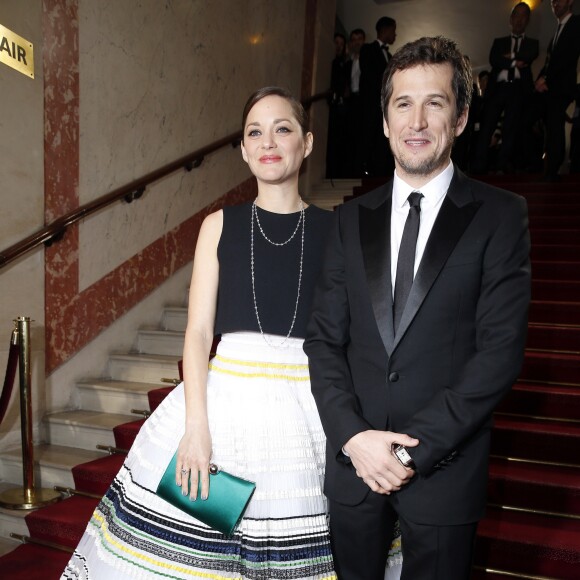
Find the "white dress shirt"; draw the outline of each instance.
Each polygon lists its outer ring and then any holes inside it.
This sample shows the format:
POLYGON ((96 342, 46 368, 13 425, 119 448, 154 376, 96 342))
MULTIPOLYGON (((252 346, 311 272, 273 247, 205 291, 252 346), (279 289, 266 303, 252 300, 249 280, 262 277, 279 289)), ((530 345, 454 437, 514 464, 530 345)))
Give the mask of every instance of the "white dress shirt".
POLYGON ((394 294, 398 255, 404 228, 409 209, 408 196, 413 191, 420 191, 424 196, 421 200, 420 224, 416 248, 414 268, 414 275, 416 275, 419 266, 430 234, 454 174, 454 167, 451 160, 448 166, 437 176, 420 188, 412 187, 401 179, 395 170, 394 177, 391 216, 391 269, 392 289, 394 294))
MULTIPOLYGON (((511 37, 511 55, 512 61, 510 65, 511 68, 514 68, 514 79, 521 79, 520 69, 516 67, 516 54, 515 50, 516 40, 516 36, 512 34, 511 37)), ((498 74, 497 81, 500 82, 504 82, 508 81, 508 69, 504 69, 498 74)), ((522 44, 526 35, 522 34, 521 33, 520 38, 519 48, 521 49, 522 44)))

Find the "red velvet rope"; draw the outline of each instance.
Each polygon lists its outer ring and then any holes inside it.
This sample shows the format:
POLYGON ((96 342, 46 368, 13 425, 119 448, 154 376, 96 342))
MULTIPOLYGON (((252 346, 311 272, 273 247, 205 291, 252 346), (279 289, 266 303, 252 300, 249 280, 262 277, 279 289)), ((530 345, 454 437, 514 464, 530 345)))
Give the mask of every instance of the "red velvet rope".
POLYGON ((1 424, 5 416, 12 393, 16 371, 18 365, 19 351, 19 346, 16 340, 11 339, 8 360, 3 388, 0 398, 0 424, 1 424))

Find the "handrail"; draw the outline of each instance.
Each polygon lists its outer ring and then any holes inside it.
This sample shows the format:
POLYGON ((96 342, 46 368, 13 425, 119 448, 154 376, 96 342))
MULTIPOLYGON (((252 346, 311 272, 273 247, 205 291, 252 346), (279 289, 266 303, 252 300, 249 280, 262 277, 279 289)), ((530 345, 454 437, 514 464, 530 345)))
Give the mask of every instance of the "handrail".
MULTIPOLYGON (((122 199, 129 203, 141 197, 148 186, 164 177, 181 169, 189 171, 200 166, 206 156, 228 145, 235 147, 239 146, 242 136, 242 131, 238 131, 229 135, 178 159, 100 197, 79 207, 55 220, 38 231, 6 249, 0 253, 0 269, 43 244, 47 246, 62 239, 68 227, 111 204, 122 199)), ((307 110, 313 102, 327 98, 330 91, 326 91, 311 96, 301 102, 307 110)))

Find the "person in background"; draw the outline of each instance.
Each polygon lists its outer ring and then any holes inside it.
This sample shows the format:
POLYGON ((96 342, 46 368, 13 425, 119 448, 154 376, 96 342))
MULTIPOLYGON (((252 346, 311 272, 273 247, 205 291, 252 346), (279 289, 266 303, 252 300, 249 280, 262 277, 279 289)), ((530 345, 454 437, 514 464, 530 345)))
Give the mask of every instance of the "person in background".
POLYGON ((347 102, 348 125, 347 144, 347 167, 348 177, 360 177, 360 169, 362 165, 362 149, 361 130, 363 115, 363 109, 361 104, 360 91, 360 51, 366 40, 366 35, 363 29, 358 28, 351 31, 348 44, 350 75, 350 92, 347 102))
POLYGON ((486 93, 486 105, 482 115, 478 137, 475 147, 472 173, 485 173, 488 169, 488 152, 493 135, 500 121, 502 138, 496 161, 495 170, 504 173, 514 171, 514 155, 518 142, 522 136, 522 121, 529 106, 534 87, 531 65, 539 53, 539 40, 526 36, 525 32, 530 20, 531 10, 527 3, 519 2, 513 7, 509 19, 511 35, 494 39, 490 52, 489 60, 492 67, 486 93))
POLYGON ((332 62, 331 75, 331 96, 329 104, 329 115, 326 162, 326 178, 346 178, 347 172, 348 152, 347 148, 349 127, 348 120, 348 100, 350 93, 350 69, 351 63, 347 56, 346 38, 340 33, 334 34, 335 56, 332 62))
POLYGON ((386 67, 391 57, 389 46, 395 42, 396 36, 396 21, 392 18, 383 15, 376 23, 376 40, 371 43, 363 45, 360 55, 360 96, 363 109, 362 138, 362 174, 366 176, 381 176, 391 174, 393 163, 387 140, 382 130, 382 116, 380 99, 382 78, 386 67))
POLYGON ((402 534, 403 562, 401 580, 467 580, 470 576, 472 553, 477 524, 485 510, 492 411, 517 379, 524 357, 530 289, 529 234, 526 201, 521 197, 467 177, 449 161, 454 138, 462 133, 467 121, 473 81, 469 65, 453 41, 440 37, 419 39, 402 47, 391 59, 384 80, 382 96, 385 129, 397 164, 392 181, 337 208, 303 346, 309 358, 312 389, 327 438, 325 492, 329 500, 331 536, 337 574, 341 580, 377 580, 382 578, 387 557, 386 547, 398 518, 402 534))
POLYGON ((538 95, 538 105, 544 119, 545 131, 545 148, 546 158, 545 181, 557 181, 559 177, 559 171, 565 157, 565 128, 567 108, 574 99, 577 80, 577 67, 580 54, 580 16, 572 14, 574 0, 551 0, 552 11, 557 20, 558 25, 554 35, 549 45, 545 63, 539 74, 535 84, 535 89, 538 95))

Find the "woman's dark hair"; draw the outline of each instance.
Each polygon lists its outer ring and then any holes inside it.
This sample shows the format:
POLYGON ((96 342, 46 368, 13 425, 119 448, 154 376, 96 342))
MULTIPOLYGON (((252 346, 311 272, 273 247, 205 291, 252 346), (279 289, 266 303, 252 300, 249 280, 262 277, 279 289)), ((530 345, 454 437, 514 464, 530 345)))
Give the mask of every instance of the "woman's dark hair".
POLYGON ((309 127, 309 121, 308 116, 301 103, 287 90, 283 88, 274 86, 264 87, 254 92, 248 99, 243 109, 242 124, 242 131, 245 131, 246 121, 249 113, 253 106, 266 97, 271 96, 278 96, 288 101, 292 109, 294 115, 302 130, 304 136, 308 133, 309 127))
POLYGON ((388 104, 393 92, 393 77, 396 71, 403 71, 418 66, 424 66, 449 63, 453 70, 452 89, 456 102, 456 120, 470 104, 473 90, 473 84, 471 68, 467 60, 459 50, 455 42, 442 36, 436 37, 424 37, 406 44, 393 55, 385 71, 381 95, 381 104, 383 113, 386 118, 388 104))

